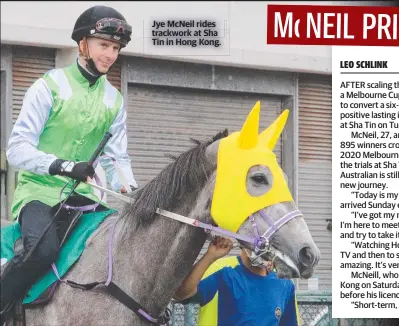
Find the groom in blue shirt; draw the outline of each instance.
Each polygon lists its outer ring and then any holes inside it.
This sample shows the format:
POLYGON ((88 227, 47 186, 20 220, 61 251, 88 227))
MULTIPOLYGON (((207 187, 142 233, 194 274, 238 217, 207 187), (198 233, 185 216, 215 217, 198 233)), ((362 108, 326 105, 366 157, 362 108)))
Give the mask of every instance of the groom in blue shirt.
POLYGON ((299 326, 298 314, 295 296, 295 285, 290 279, 279 279, 275 272, 262 267, 253 266, 245 250, 242 250, 241 255, 238 259, 239 263, 224 267, 204 278, 203 277, 208 268, 220 258, 228 254, 233 247, 233 243, 230 239, 215 237, 204 256, 195 264, 192 270, 175 294, 175 299, 185 304, 190 303, 199 303, 201 307, 212 301, 216 294, 218 295, 216 314, 213 319, 215 322, 214 326, 272 326, 276 325, 293 326, 299 326))

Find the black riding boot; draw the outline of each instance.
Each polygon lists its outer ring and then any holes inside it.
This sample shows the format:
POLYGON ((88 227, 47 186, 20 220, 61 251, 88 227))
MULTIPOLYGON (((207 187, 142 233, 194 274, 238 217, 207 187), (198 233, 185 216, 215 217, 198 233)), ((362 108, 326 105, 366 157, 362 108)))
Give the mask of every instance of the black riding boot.
POLYGON ((52 219, 51 207, 42 203, 37 201, 29 202, 21 211, 20 220, 23 244, 23 250, 15 255, 13 260, 9 262, 1 276, 1 312, 18 300, 23 299, 30 287, 48 270, 52 263, 56 261, 58 255, 59 245, 56 223, 53 223, 33 253, 27 258, 27 254, 41 236, 52 219))

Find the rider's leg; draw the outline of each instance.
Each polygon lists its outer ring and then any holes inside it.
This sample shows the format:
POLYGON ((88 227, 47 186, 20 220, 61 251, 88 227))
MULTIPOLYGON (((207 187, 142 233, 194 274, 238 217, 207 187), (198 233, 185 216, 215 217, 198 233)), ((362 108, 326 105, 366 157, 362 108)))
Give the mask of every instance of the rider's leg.
POLYGON ((27 204, 21 211, 19 221, 21 225, 21 229, 24 248, 22 252, 15 256, 13 260, 9 262, 1 277, 1 312, 9 304, 23 297, 36 280, 43 275, 57 258, 59 249, 59 240, 57 234, 56 222, 54 222, 32 254, 24 263, 23 261, 27 254, 41 236, 44 230, 53 218, 51 211, 51 207, 38 201, 34 201, 27 204))

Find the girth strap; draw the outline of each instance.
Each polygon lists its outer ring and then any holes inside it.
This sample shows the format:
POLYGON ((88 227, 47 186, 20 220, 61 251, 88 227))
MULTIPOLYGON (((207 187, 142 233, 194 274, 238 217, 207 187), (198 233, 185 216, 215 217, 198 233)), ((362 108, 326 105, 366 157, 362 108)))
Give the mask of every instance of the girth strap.
POLYGON ((171 316, 171 312, 169 308, 167 308, 163 315, 160 316, 160 318, 154 318, 136 301, 112 281, 106 286, 106 281, 99 282, 95 282, 83 284, 78 283, 68 280, 64 281, 73 288, 77 288, 83 290, 91 290, 100 285, 104 285, 105 291, 124 305, 129 309, 138 315, 141 319, 149 322, 155 325, 163 325, 167 324, 170 320, 171 316))
POLYGON ((106 291, 115 298, 131 310, 140 316, 144 320, 149 321, 156 325, 162 325, 166 324, 170 321, 171 313, 170 309, 168 307, 162 316, 160 318, 156 319, 152 317, 147 313, 143 307, 127 294, 119 287, 111 281, 109 285, 106 287, 106 291))
POLYGON ((140 318, 155 325, 163 325, 168 323, 171 317, 171 311, 167 308, 165 312, 158 318, 154 318, 136 301, 114 283, 112 281, 112 264, 113 260, 112 255, 112 246, 114 233, 117 221, 117 218, 111 226, 111 229, 109 235, 109 239, 108 254, 109 258, 108 265, 108 277, 106 281, 99 282, 97 281, 89 283, 83 284, 79 283, 69 280, 65 280, 61 279, 55 264, 52 265, 53 270, 58 280, 74 288, 80 289, 86 291, 92 290, 94 288, 100 285, 104 285, 104 288, 106 292, 119 301, 132 311, 136 313, 140 318))

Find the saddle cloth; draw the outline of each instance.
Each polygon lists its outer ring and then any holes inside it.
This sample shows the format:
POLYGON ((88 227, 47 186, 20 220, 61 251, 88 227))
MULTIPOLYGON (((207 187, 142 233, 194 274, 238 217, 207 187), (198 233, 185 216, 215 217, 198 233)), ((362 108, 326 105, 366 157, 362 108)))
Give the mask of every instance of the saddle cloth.
MULTIPOLYGON (((84 250, 86 242, 89 237, 108 216, 115 213, 115 210, 107 210, 103 211, 86 213, 82 215, 69 236, 60 249, 59 256, 55 264, 57 268, 60 278, 62 278, 79 258, 84 250)), ((49 271, 34 284, 32 286, 25 297, 22 303, 25 305, 34 305, 44 303, 50 301, 56 287, 60 283, 52 268, 49 266, 49 271)), ((1 264, 3 265, 14 257, 14 251, 17 241, 21 240, 21 230, 18 221, 1 228, 1 264)))

